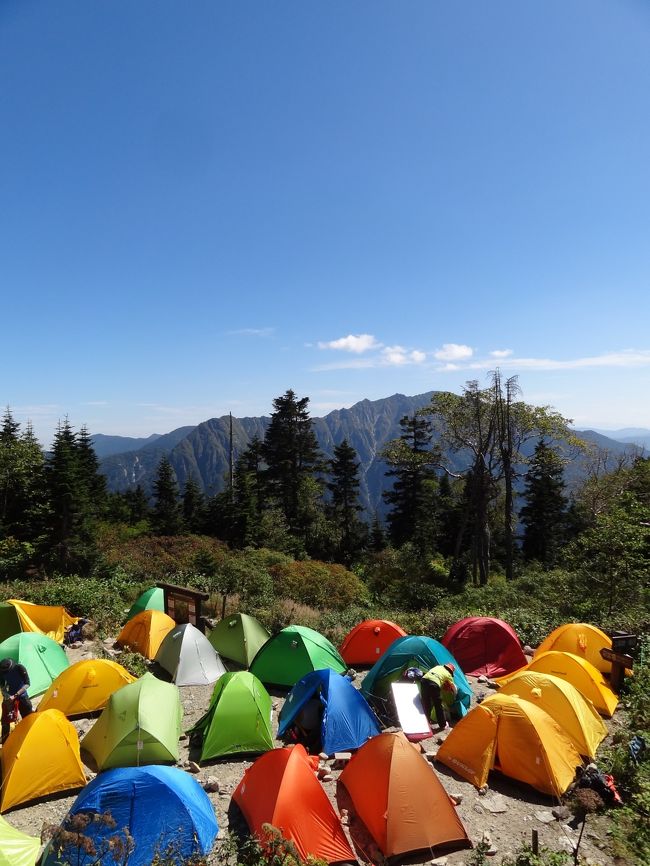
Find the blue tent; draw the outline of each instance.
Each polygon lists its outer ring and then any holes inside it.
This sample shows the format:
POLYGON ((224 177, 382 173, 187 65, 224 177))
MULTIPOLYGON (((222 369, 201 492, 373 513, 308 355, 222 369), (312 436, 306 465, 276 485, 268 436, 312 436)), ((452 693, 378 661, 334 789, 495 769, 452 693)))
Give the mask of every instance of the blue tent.
POLYGON ((317 694, 323 706, 321 729, 322 751, 330 755, 338 751, 360 748, 370 737, 380 733, 376 717, 363 696, 352 684, 348 678, 330 669, 312 671, 304 676, 291 690, 285 702, 279 717, 278 737, 282 737, 286 732, 300 711, 310 699, 317 694))
MULTIPOLYGON (((65 820, 79 813, 103 814, 108 811, 116 823, 113 829, 93 820, 84 831, 101 851, 102 843, 106 844, 106 854, 98 861, 104 866, 114 866, 113 854, 108 850, 107 842, 123 828, 128 828, 136 846, 128 860, 129 866, 150 866, 156 852, 169 855, 169 863, 182 863, 192 855, 205 855, 211 850, 218 831, 217 821, 210 800, 196 780, 182 770, 167 766, 150 765, 145 767, 111 769, 99 775, 80 792, 65 820)), ((44 859, 44 866, 53 866, 61 859, 76 862, 76 852, 66 849, 56 853, 50 843, 44 859)))
POLYGON ((425 672, 435 666, 452 662, 455 666, 454 681, 458 689, 457 698, 451 708, 462 718, 469 710, 471 701, 472 691, 468 681, 458 663, 445 646, 431 637, 410 635, 397 639, 393 642, 370 670, 362 683, 361 690, 366 697, 386 698, 389 692, 391 683, 397 680, 408 667, 417 666, 425 672))

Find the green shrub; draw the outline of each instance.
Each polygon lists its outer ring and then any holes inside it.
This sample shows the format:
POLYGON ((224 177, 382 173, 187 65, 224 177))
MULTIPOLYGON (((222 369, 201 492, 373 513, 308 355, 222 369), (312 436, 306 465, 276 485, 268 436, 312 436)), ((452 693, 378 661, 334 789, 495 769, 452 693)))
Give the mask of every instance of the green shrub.
POLYGON ((366 589, 357 575, 338 564, 331 564, 313 560, 281 562, 269 568, 274 581, 275 596, 292 599, 301 603, 320 608, 341 609, 368 598, 366 589))

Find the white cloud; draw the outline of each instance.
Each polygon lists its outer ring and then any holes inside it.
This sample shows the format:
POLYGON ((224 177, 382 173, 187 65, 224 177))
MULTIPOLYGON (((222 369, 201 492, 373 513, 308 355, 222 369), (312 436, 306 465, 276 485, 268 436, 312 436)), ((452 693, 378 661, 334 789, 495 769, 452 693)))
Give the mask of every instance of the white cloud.
POLYGON ((513 354, 513 349, 505 349, 501 350, 493 350, 488 353, 492 358, 499 359, 505 359, 513 354))
POLYGON ((466 360, 473 356, 473 351, 471 347, 465 345, 452 343, 446 343, 433 354, 439 360, 452 362, 466 360))
POLYGON ((245 328, 237 329, 226 332, 229 336, 243 336, 266 337, 272 336, 275 331, 275 327, 264 327, 260 328, 245 328))
MULTIPOLYGON (((633 350, 629 349, 604 353, 600 355, 566 359, 538 358, 521 358, 510 356, 504 360, 504 366, 511 368, 539 370, 543 371, 570 370, 594 368, 637 368, 650 366, 650 350, 633 350)), ((492 369, 494 360, 477 360, 466 365, 466 369, 492 369)))
POLYGON ((385 364, 391 366, 401 366, 409 364, 419 364, 423 362, 426 357, 425 353, 418 350, 408 350, 403 347, 397 345, 384 348, 381 354, 385 364))
POLYGON ((319 341, 318 346, 321 349, 327 349, 340 350, 360 354, 367 351, 381 348, 383 344, 377 341, 373 335, 365 334, 353 335, 352 334, 332 341, 319 341))

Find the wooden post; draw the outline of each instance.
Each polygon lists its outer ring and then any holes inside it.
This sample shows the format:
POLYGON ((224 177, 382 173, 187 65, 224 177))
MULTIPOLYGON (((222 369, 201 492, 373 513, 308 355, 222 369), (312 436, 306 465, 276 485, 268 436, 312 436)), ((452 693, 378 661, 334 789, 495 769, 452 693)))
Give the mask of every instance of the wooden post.
POLYGON ((539 838, 537 829, 532 829, 532 851, 534 855, 538 855, 539 851, 539 838))
POLYGON ((600 649, 600 654, 603 659, 611 662, 610 685, 614 692, 620 693, 623 683, 626 669, 631 670, 633 669, 634 660, 630 655, 607 648, 600 649))

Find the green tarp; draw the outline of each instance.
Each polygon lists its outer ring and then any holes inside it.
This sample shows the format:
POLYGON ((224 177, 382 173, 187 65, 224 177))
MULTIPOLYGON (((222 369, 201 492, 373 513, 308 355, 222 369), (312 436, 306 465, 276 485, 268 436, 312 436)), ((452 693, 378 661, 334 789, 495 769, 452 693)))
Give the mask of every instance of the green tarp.
POLYGON ((124 686, 112 694, 105 709, 81 742, 81 748, 92 755, 99 770, 117 767, 138 766, 144 764, 174 762, 178 760, 178 743, 181 732, 182 710, 178 688, 172 684, 159 680, 149 672, 134 683, 124 686))
POLYGON ((272 703, 270 696, 260 681, 249 671, 225 673, 216 683, 207 713, 199 720, 189 733, 202 737, 201 761, 231 754, 268 751, 274 747, 271 725, 272 703))
POLYGON ((318 632, 307 627, 292 625, 282 630, 268 641, 259 651, 252 663, 250 669, 262 682, 279 686, 291 687, 310 671, 330 668, 341 674, 347 670, 347 666, 332 643, 318 632))
POLYGON ((222 619, 209 634, 208 639, 220 656, 235 662, 243 667, 248 668, 259 649, 269 640, 270 635, 257 619, 249 615, 237 613, 222 619))
POLYGON ((151 587, 143 592, 133 604, 128 612, 126 619, 127 622, 137 614, 145 610, 157 610, 165 613, 164 598, 164 592, 162 588, 158 587, 151 587))
POLYGON ((29 696, 33 697, 44 693, 56 677, 69 666, 69 661, 63 648, 53 640, 45 635, 34 632, 21 632, 10 637, 0 644, 0 659, 10 658, 26 667, 30 678, 29 696))

